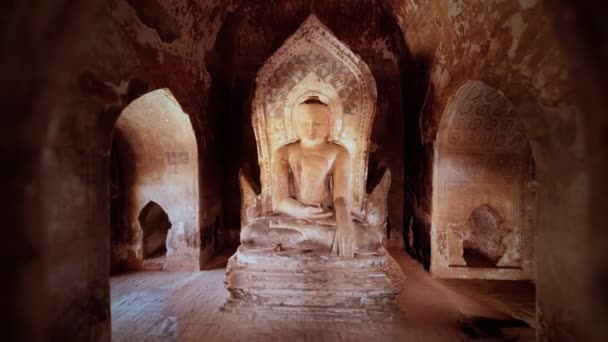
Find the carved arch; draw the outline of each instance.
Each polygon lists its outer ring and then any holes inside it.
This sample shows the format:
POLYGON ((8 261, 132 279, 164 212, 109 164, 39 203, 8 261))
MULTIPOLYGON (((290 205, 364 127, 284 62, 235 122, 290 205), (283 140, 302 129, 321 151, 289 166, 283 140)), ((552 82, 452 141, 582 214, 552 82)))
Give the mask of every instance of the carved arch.
POLYGON ((262 191, 261 197, 262 211, 267 213, 273 209, 270 196, 273 184, 271 173, 272 151, 296 139, 291 124, 291 112, 299 100, 309 95, 317 95, 331 107, 333 114, 331 139, 347 148, 352 158, 353 177, 351 183, 352 192, 351 199, 353 210, 358 211, 363 210, 370 138, 377 97, 375 80, 368 66, 330 31, 315 15, 310 15, 300 27, 269 59, 257 74, 252 119, 258 150, 262 191))
POLYGON ((517 111, 508 99, 495 89, 479 81, 468 81, 449 99, 446 109, 446 113, 440 123, 438 134, 438 148, 456 152, 460 151, 473 152, 496 151, 512 153, 522 153, 528 145, 528 140, 525 127, 517 115, 517 111))
MULTIPOLYGON (((529 189, 533 181, 533 161, 526 129, 513 105, 501 92, 479 81, 467 81, 449 99, 437 133, 433 173, 431 248, 431 272, 435 277, 452 278, 530 279, 533 275, 533 231, 532 220, 535 210, 535 193, 529 189), (481 228, 470 224, 471 213, 479 213, 480 207, 489 207, 501 216, 501 227, 510 227, 510 233, 498 239, 484 237, 483 242, 494 242, 493 248, 508 250, 493 267, 467 265, 460 252, 463 238, 481 228)), ((481 225, 487 229, 493 225, 481 225)), ((489 237, 491 232, 484 231, 489 237)))

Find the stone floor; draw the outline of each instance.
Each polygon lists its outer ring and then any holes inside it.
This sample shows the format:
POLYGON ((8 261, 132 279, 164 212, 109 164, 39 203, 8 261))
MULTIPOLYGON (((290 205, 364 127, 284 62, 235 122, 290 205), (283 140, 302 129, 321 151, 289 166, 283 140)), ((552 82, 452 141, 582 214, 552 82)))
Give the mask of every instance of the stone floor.
POLYGON ((143 272, 119 275, 111 277, 112 313, 112 337, 114 341, 385 341, 464 341, 468 340, 523 341, 534 341, 534 329, 512 323, 514 318, 525 321, 533 316, 534 303, 533 288, 528 284, 509 282, 438 281, 429 277, 419 264, 401 251, 391 251, 395 258, 402 267, 406 275, 406 284, 398 300, 403 312, 402 318, 391 322, 362 323, 358 322, 320 322, 268 320, 260 317, 252 318, 219 311, 227 295, 223 282, 225 263, 229 253, 219 256, 213 260, 207 270, 195 273, 183 272, 143 272))

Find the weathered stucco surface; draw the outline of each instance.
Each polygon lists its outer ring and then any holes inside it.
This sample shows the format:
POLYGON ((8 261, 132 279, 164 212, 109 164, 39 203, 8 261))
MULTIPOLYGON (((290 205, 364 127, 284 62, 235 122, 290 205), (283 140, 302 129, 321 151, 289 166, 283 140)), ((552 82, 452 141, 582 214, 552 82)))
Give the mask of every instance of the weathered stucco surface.
MULTIPOLYGON (((606 89, 605 83, 597 78, 599 74, 605 75, 606 69, 597 65, 600 53, 593 48, 606 38, 605 25, 598 23, 593 13, 600 2, 579 3, 560 1, 550 4, 537 1, 413 1, 389 1, 399 22, 412 55, 427 56, 433 60, 427 99, 420 123, 427 152, 431 150, 447 100, 467 80, 479 80, 502 92, 515 107, 526 128, 537 170, 539 211, 538 224, 535 231, 537 273, 536 277, 539 326, 538 333, 541 340, 563 340, 580 339, 590 333, 591 303, 587 294, 591 274, 596 274, 594 253, 588 246, 598 233, 588 225, 600 220, 591 210, 605 188, 605 181, 599 189, 589 190, 589 184, 595 184, 593 173, 600 163, 587 164, 607 145, 596 140, 605 133, 590 133, 594 125, 605 125, 604 119, 599 119, 605 101, 595 96, 606 89)), ((418 192, 420 206, 416 213, 423 235, 429 235, 432 212, 429 192, 418 192)), ((426 243, 413 247, 423 260, 430 249, 426 243)), ((430 190, 430 176, 422 177, 430 190)))
POLYGON ((152 90, 168 87, 189 117, 198 143, 201 255, 212 253, 212 229, 220 216, 238 221, 237 166, 256 158, 252 134, 247 125, 253 76, 259 67, 312 10, 369 65, 378 83, 380 104, 371 140, 379 147, 370 158, 389 166, 394 175, 389 218, 396 234, 407 224, 409 251, 429 267, 431 259, 432 181, 434 141, 448 100, 467 80, 478 80, 501 92, 514 106, 526 129, 537 171, 539 212, 535 235, 536 275, 539 333, 541 340, 600 340, 606 336, 606 243, 607 160, 607 93, 605 53, 601 48, 607 36, 604 2, 559 1, 389 0, 385 1, 292 1, 266 6, 254 1, 233 2, 172 0, 149 2, 115 0, 110 3, 54 1, 41 3, 24 0, 2 7, 2 45, 9 53, 0 54, 3 73, 2 92, 5 123, 2 127, 3 158, 8 238, 15 241, 4 253, 17 262, 2 311, 17 339, 109 340, 109 289, 108 158, 112 128, 121 111, 136 98, 152 90), (237 147, 229 147, 227 137, 239 137, 237 147))
MULTIPOLYGON (((204 111, 206 82, 200 59, 195 57, 195 52, 177 51, 166 44, 134 16, 126 23, 121 20, 121 15, 134 14, 127 8, 114 8, 92 4, 69 5, 61 1, 39 7, 36 17, 27 15, 32 7, 22 2, 15 9, 15 18, 31 18, 32 28, 30 39, 14 45, 20 46, 6 63, 16 67, 7 77, 23 84, 16 93, 14 108, 20 108, 33 114, 20 121, 28 137, 19 138, 19 129, 12 133, 27 148, 32 170, 23 174, 21 184, 31 184, 30 208, 40 208, 39 216, 31 213, 24 217, 40 217, 39 231, 33 239, 39 247, 30 259, 40 258, 39 271, 27 276, 28 282, 38 277, 43 288, 32 291, 24 284, 23 296, 28 299, 32 292, 41 293, 41 305, 40 318, 48 323, 29 334, 44 336, 45 326, 53 340, 109 340, 109 294, 108 283, 110 239, 108 193, 109 182, 108 171, 111 132, 118 115, 131 101, 151 90, 168 87, 190 118, 196 137, 206 137, 198 140, 198 164, 206 166, 200 170, 200 233, 193 245, 201 244, 201 262, 212 253, 213 237, 211 230, 220 212, 219 191, 211 175, 217 175, 210 131, 204 111), (36 84, 49 92, 30 88, 36 84), (24 74, 32 75, 28 81, 24 74)), ((181 27, 192 35, 181 34, 181 38, 172 42, 173 46, 190 42, 190 47, 200 48, 198 42, 209 40, 203 33, 209 25, 203 20, 200 30, 181 27)), ((200 16, 210 19, 211 8, 201 8, 200 16)), ((7 39, 23 35, 7 30, 7 39)))

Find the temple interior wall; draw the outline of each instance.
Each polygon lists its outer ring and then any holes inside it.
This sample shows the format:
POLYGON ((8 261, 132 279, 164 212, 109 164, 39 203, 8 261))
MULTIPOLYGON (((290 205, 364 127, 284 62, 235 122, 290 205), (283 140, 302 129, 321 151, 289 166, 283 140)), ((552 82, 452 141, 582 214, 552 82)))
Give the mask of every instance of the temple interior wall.
MULTIPOLYGON (((332 30, 369 64, 379 85, 379 110, 371 140, 379 146, 374 159, 384 162, 396 175, 390 195, 392 227, 406 232, 408 251, 429 268, 432 257, 431 229, 433 218, 433 169, 441 162, 434 159, 436 136, 447 101, 467 80, 479 80, 501 92, 514 105, 525 127, 540 184, 538 222, 534 229, 539 336, 545 340, 606 336, 605 318, 607 309, 591 304, 605 299, 606 239, 606 149, 606 66, 596 48, 605 38, 604 12, 575 1, 559 1, 551 4, 534 1, 387 1, 370 13, 370 1, 329 4, 324 1, 291 1, 269 12, 251 2, 200 1, 195 4, 179 0, 153 1, 159 5, 144 15, 136 2, 112 1, 110 7, 90 2, 76 4, 62 0, 41 4, 23 0, 3 11, 3 45, 12 47, 11 54, 2 54, 3 89, 6 124, 2 126, 3 165, 11 165, 5 181, 7 221, 13 246, 2 252, 16 264, 2 314, 13 324, 10 333, 23 340, 47 336, 59 340, 109 340, 110 328, 109 286, 108 279, 110 247, 108 171, 112 127, 121 112, 131 101, 154 89, 169 88, 190 118, 197 141, 199 173, 199 220, 201 240, 207 242, 220 217, 234 221, 237 195, 233 176, 245 160, 255 169, 256 162, 247 115, 253 75, 260 65, 313 8, 332 30), (371 14, 373 33, 357 31, 371 14), (230 136, 243 140, 235 148, 228 145, 230 136), (239 16, 239 8, 251 9, 239 16)), ((201 243, 201 256, 212 250, 201 243)))

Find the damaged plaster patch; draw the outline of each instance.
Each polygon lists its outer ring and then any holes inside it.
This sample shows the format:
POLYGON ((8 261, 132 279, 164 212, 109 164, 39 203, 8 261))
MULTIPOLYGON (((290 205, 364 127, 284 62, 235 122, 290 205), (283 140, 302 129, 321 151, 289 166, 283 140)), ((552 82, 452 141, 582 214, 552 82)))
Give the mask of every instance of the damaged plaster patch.
POLYGON ((410 1, 405 3, 405 9, 406 13, 410 13, 418 11, 419 7, 419 5, 414 1, 410 1))
POLYGON ((167 43, 170 43, 180 38, 180 28, 176 19, 156 0, 125 0, 135 11, 137 16, 143 24, 155 30, 161 40, 167 43))
POLYGON ((458 16, 464 10, 460 3, 458 2, 450 2, 450 4, 448 8, 448 12, 447 12, 449 17, 454 18, 458 16))
MULTIPOLYGON (((140 12, 132 4, 138 3, 140 7, 147 7, 149 2, 142 0, 115 0, 110 2, 110 12, 116 23, 134 40, 134 45, 151 48, 158 51, 157 58, 160 64, 164 63, 167 56, 174 55, 179 50, 180 58, 186 61, 191 61, 193 66, 199 64, 205 57, 206 52, 214 46, 217 35, 223 23, 225 16, 230 12, 236 10, 237 6, 233 1, 219 0, 213 0, 192 3, 179 0, 154 0, 173 21, 180 24, 175 27, 176 39, 170 42, 163 39, 156 27, 152 27, 151 20, 145 22, 140 12)), ((209 89, 211 85, 211 79, 209 73, 203 68, 193 68, 192 72, 204 83, 204 89, 209 89)))
POLYGON ((382 54, 382 58, 385 60, 389 60, 396 63, 397 62, 397 58, 396 57, 389 46, 388 42, 384 39, 375 39, 372 44, 372 49, 376 51, 380 51, 382 54))
POLYGON ((537 5, 538 1, 539 0, 519 0, 520 5, 523 10, 525 10, 533 7, 537 5))
POLYGON ((524 22, 523 17, 521 13, 517 13, 509 18, 502 27, 510 28, 513 39, 511 46, 508 52, 509 58, 514 58, 517 49, 522 35, 526 28, 526 24, 524 22))
POLYGON ((126 94, 128 90, 129 82, 126 80, 121 80, 119 84, 115 84, 111 82, 105 82, 106 85, 114 90, 117 94, 121 95, 121 96, 126 94))
POLYGON ((450 81, 451 77, 449 72, 448 69, 444 68, 440 65, 437 65, 434 69, 433 67, 432 75, 431 77, 433 82, 438 90, 442 90, 446 88, 450 81))
POLYGON ((480 53, 481 53, 481 46, 477 44, 472 44, 470 45, 469 54, 472 55, 476 55, 480 53))
MULTIPOLYGON (((466 13, 467 10, 462 3, 456 2, 450 2, 447 9, 447 14, 449 19, 453 24, 455 37, 461 37, 465 36, 468 32, 470 28, 470 22, 466 19, 464 15, 461 16, 462 13, 466 13)), ((484 20, 480 16, 479 20, 484 20)))

